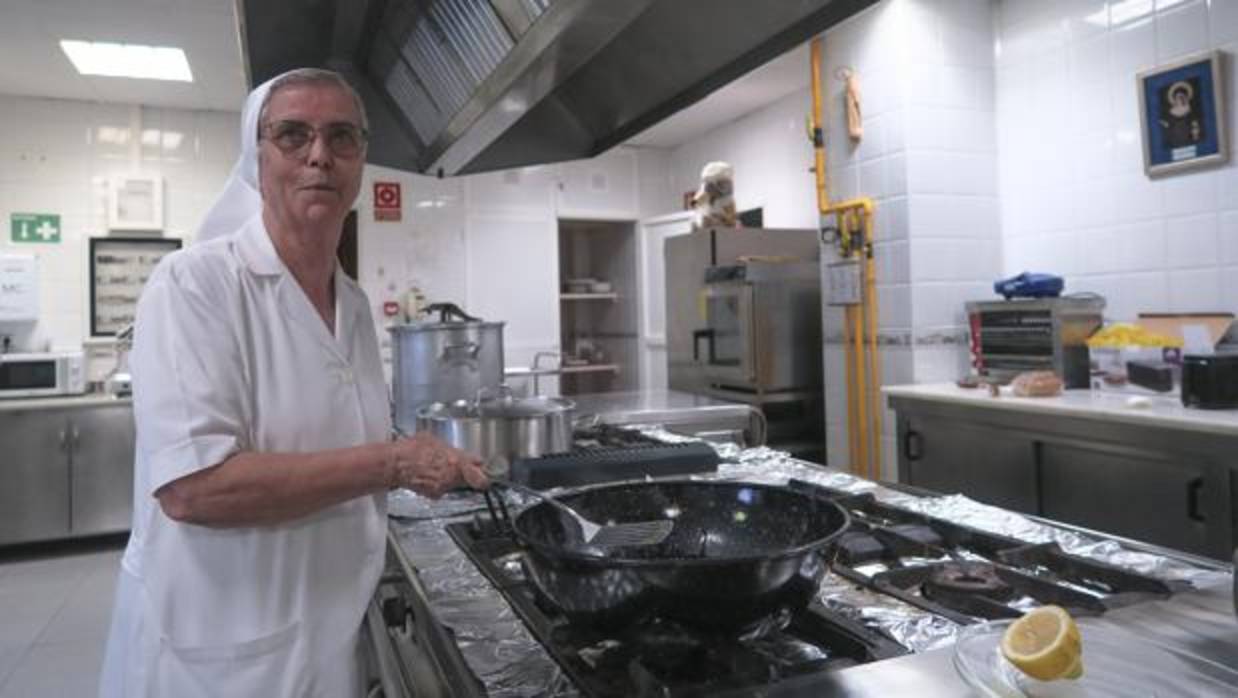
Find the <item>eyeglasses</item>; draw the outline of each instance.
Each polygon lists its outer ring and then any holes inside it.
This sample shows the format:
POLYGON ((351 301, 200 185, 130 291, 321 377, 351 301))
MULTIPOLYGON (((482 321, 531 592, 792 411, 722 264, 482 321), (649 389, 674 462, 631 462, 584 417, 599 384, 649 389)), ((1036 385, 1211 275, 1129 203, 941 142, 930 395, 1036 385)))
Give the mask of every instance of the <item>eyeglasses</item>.
POLYGON ((293 120, 280 120, 264 125, 262 135, 287 157, 306 157, 315 137, 322 137, 328 149, 334 156, 342 158, 352 158, 358 156, 365 148, 368 134, 366 130, 348 122, 331 123, 321 127, 316 127, 304 122, 293 120))

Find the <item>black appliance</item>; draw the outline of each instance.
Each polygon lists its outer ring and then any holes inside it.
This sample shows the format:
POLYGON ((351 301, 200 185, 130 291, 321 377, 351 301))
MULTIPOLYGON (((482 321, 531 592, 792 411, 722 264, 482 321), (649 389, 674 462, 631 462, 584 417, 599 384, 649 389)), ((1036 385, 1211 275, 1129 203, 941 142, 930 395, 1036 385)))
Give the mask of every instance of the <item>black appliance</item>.
POLYGON ((1184 406, 1188 407, 1208 409, 1238 409, 1238 353, 1210 355, 1187 355, 1183 357, 1181 396, 1184 406))
POLYGON ((715 448, 704 442, 667 443, 644 435, 636 430, 600 424, 593 427, 574 430, 572 451, 516 460, 511 463, 510 478, 515 482, 538 489, 579 486, 605 482, 641 479, 647 477, 666 477, 716 471, 720 459, 715 448))

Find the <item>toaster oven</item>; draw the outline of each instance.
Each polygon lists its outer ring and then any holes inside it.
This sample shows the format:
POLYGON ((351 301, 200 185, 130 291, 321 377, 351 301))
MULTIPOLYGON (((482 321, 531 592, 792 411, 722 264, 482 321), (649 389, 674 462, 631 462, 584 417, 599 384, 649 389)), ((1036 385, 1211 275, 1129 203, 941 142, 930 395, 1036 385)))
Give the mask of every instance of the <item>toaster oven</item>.
POLYGON ((1052 370, 1061 378, 1067 388, 1085 388, 1089 386, 1089 357, 1086 339, 1101 326, 1105 300, 1098 296, 1089 296, 968 302, 965 306, 969 325, 969 343, 972 365, 978 374, 1004 383, 1023 371, 1052 370))

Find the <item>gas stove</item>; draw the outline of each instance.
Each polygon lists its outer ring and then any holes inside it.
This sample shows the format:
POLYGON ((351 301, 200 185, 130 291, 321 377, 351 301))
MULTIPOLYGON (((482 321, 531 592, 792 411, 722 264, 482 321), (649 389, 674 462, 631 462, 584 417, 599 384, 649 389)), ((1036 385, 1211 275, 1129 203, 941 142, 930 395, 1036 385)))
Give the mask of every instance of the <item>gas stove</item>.
POLYGON ((470 522, 448 524, 447 532, 489 581, 497 587, 536 638, 567 673, 583 695, 603 697, 640 696, 710 696, 751 695, 754 689, 808 674, 835 670, 907 654, 907 650, 888 638, 815 602, 797 613, 784 612, 740 636, 704 632, 658 617, 614 633, 570 623, 540 597, 523 572, 518 545, 489 519, 479 517, 470 522))
MULTIPOLYGON (((878 624, 868 623, 838 601, 820 597, 798 612, 783 612, 743 636, 716 635, 657 618, 618 632, 572 624, 542 598, 525 576, 518 544, 485 513, 445 526, 453 542, 511 606, 519 618, 583 696, 714 696, 743 695, 798 683, 803 679, 912 653, 878 624)), ((1168 582, 1067 553, 1054 544, 1031 544, 883 503, 869 494, 852 494, 793 479, 788 486, 833 499, 849 512, 853 525, 830 549, 831 574, 864 592, 887 597, 961 625, 1017 616, 1036 605, 1058 604, 1081 616, 1101 615, 1112 609, 1169 596, 1190 587, 1184 582, 1168 582)))

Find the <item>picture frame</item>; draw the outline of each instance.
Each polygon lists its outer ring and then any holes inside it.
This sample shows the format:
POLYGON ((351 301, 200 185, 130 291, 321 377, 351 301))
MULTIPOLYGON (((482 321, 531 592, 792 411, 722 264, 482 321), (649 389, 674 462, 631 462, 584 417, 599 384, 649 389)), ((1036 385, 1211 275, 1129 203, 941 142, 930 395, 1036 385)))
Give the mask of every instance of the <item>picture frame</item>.
POLYGON ((93 338, 114 336, 134 321, 137 303, 140 293, 156 264, 167 254, 181 248, 183 242, 177 238, 149 237, 109 237, 89 237, 90 321, 90 334, 93 338))
POLYGON ((1224 88, 1224 52, 1211 51, 1141 72, 1136 76, 1140 105, 1140 113, 1145 173, 1153 177, 1222 164, 1228 161, 1228 140, 1224 88))
POLYGON ((108 229, 114 231, 159 231, 163 229, 163 182, 161 176, 142 174, 115 175, 111 178, 108 202, 108 229))

